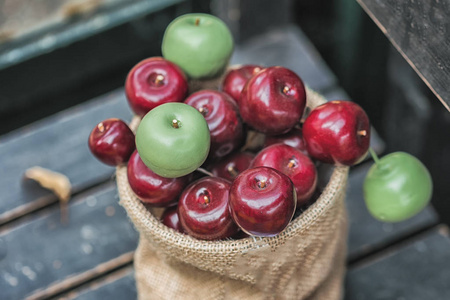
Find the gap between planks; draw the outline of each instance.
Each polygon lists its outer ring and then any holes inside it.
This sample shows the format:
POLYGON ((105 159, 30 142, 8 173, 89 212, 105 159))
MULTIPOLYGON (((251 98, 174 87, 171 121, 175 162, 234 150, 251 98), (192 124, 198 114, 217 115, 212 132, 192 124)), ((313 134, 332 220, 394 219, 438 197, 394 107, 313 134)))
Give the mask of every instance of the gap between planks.
POLYGON ((58 296, 58 299, 66 300, 70 300, 78 298, 82 294, 88 292, 93 291, 97 289, 110 284, 125 277, 134 272, 134 268, 131 264, 129 265, 125 265, 124 267, 110 273, 110 274, 82 285, 78 288, 70 291, 62 295, 58 296))
MULTIPOLYGON (((25 222, 27 218, 39 213, 55 207, 59 205, 59 200, 53 193, 39 198, 38 199, 16 208, 12 210, 6 212, 0 215, 0 233, 4 232, 9 227, 13 227, 25 222)), ((86 193, 93 189, 97 188, 115 180, 115 172, 105 177, 101 178, 95 182, 89 185, 78 187, 73 189, 71 196, 67 204, 68 205, 74 202, 79 195, 86 193)))
MULTIPOLYGON (((48 299, 56 297, 63 299, 74 299, 82 292, 94 289, 119 279, 133 270, 134 250, 109 261, 99 265, 93 269, 53 284, 43 290, 38 290, 24 299, 29 300, 35 300, 48 299)), ((350 270, 374 263, 375 261, 380 260, 387 256, 391 255, 421 239, 426 236, 431 232, 438 230, 440 234, 447 236, 450 234, 447 226, 438 224, 429 226, 407 236, 401 238, 387 245, 381 246, 355 259, 349 259, 347 269, 350 270)))
POLYGON ((90 283, 98 279, 113 273, 123 268, 130 267, 133 262, 134 254, 134 250, 121 255, 120 256, 109 261, 101 264, 90 270, 63 280, 63 281, 54 283, 44 289, 37 290, 33 292, 24 299, 28 300, 39 300, 53 298, 69 292, 74 289, 90 283))
POLYGON ((442 224, 436 223, 427 226, 418 230, 407 235, 390 242, 391 243, 382 244, 372 250, 357 256, 358 257, 349 257, 347 260, 347 269, 350 270, 362 267, 363 266, 369 265, 378 260, 380 260, 387 256, 389 256, 410 245, 420 240, 431 232, 437 229, 441 235, 448 236, 449 234, 448 227, 442 224))

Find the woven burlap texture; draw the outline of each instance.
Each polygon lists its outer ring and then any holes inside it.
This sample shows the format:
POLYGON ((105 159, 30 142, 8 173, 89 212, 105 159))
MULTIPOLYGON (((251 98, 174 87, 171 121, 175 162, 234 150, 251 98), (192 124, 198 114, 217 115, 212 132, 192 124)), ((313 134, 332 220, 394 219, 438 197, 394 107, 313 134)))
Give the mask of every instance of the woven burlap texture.
MULTIPOLYGON (((327 185, 316 202, 289 224, 287 228, 277 236, 269 238, 259 238, 249 237, 238 240, 212 241, 202 241, 177 232, 163 225, 158 218, 148 211, 135 195, 128 184, 126 166, 119 166, 116 173, 120 202, 140 234, 140 241, 135 256, 135 275, 139 299, 321 299, 332 300, 341 298, 345 265, 347 230, 347 218, 344 200, 348 174, 348 167, 335 167, 327 185)), ((307 89, 308 107, 312 108, 324 102, 320 95, 307 89)), ((134 119, 130 126, 135 129, 139 120, 134 119)))

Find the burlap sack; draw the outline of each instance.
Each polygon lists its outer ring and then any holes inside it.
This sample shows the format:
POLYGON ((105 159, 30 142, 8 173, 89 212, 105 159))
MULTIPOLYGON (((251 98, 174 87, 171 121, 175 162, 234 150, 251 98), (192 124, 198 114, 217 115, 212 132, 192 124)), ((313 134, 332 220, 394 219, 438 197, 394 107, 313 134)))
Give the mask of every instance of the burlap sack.
MULTIPOLYGON (((140 241, 135 256, 135 274, 139 299, 277 299, 321 299, 332 300, 341 298, 345 265, 347 230, 347 218, 344 202, 348 171, 348 167, 335 167, 328 183, 318 200, 297 218, 278 236, 269 238, 256 238, 250 237, 239 240, 211 241, 201 241, 175 231, 165 226, 151 213, 144 206, 133 193, 127 181, 126 166, 117 167, 117 180, 120 202, 140 234, 140 241)), ((314 107, 324 102, 323 97, 307 89, 308 108, 314 107)), ((138 120, 134 120, 132 127, 136 128, 138 120)))

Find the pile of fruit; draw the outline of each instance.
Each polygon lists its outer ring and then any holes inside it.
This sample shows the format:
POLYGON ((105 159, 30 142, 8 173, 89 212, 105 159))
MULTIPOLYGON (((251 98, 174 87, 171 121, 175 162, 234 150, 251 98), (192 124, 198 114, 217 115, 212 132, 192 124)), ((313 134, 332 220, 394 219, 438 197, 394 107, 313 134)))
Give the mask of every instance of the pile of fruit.
MULTIPOLYGON (((128 74, 125 85, 126 96, 133 112, 141 119, 135 135, 125 122, 117 119, 104 120, 94 128, 89 138, 89 145, 93 154, 104 163, 115 166, 127 163, 128 182, 136 195, 147 207, 166 207, 161 219, 165 225, 199 239, 216 240, 247 236, 274 236, 283 231, 297 212, 297 216, 314 201, 318 177, 316 165, 321 163, 348 166, 356 164, 365 158, 369 150, 370 124, 367 115, 359 105, 349 101, 331 101, 306 112, 306 89, 299 76, 287 68, 276 66, 241 65, 225 71, 233 49, 232 37, 224 23, 213 16, 202 14, 187 14, 176 19, 167 27, 162 44, 163 57, 152 57, 139 62, 128 74), (191 80, 209 80, 221 77, 220 88, 189 92, 191 80), (254 142, 262 137, 263 143, 254 142)), ((381 179, 394 172, 399 185, 403 184, 405 174, 415 176, 415 184, 429 183, 429 187, 410 205, 401 199, 402 206, 394 208, 395 214, 390 212, 395 199, 404 187, 390 187, 389 204, 381 207, 377 201, 369 209, 382 219, 396 221, 415 214, 425 206, 431 194, 431 181, 428 173, 420 162, 409 157, 406 172, 396 167, 394 158, 387 163, 379 159, 365 185, 368 204, 389 186, 380 184, 381 179)))

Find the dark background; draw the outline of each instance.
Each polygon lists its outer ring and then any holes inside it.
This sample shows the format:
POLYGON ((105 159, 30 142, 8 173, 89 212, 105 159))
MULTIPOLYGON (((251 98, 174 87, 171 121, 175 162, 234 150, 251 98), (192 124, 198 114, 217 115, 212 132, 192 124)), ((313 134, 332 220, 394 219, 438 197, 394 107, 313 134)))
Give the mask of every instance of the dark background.
MULTIPOLYGON (((116 13, 143 1, 129 1, 117 1, 114 5, 98 8, 86 15, 72 14, 65 22, 37 32, 16 38, 7 38, 0 36, 0 58, 12 50, 18 50, 19 59, 12 64, 0 63, 0 134, 4 134, 67 108, 123 86, 125 76, 134 64, 146 57, 160 55, 160 43, 165 27, 176 16, 190 11, 214 13, 228 23, 238 44, 266 30, 294 23, 302 29, 326 61, 351 99, 363 106, 387 147, 386 152, 405 151, 416 156, 426 164, 432 174, 435 186, 433 204, 444 222, 450 225, 450 188, 448 172, 450 165, 450 138, 450 115, 410 67, 391 45, 381 31, 353 0, 278 1, 258 0, 174 1, 125 18, 116 13), (101 30, 89 30, 82 36, 75 34, 73 28, 99 13, 110 16, 115 25, 101 30), (44 36, 56 36, 56 46, 27 56, 23 50, 33 46, 44 36)), ((5 9, 5 0, 0 0, 0 10, 5 9)), ((0 19, 0 26, 5 20, 0 19)))

